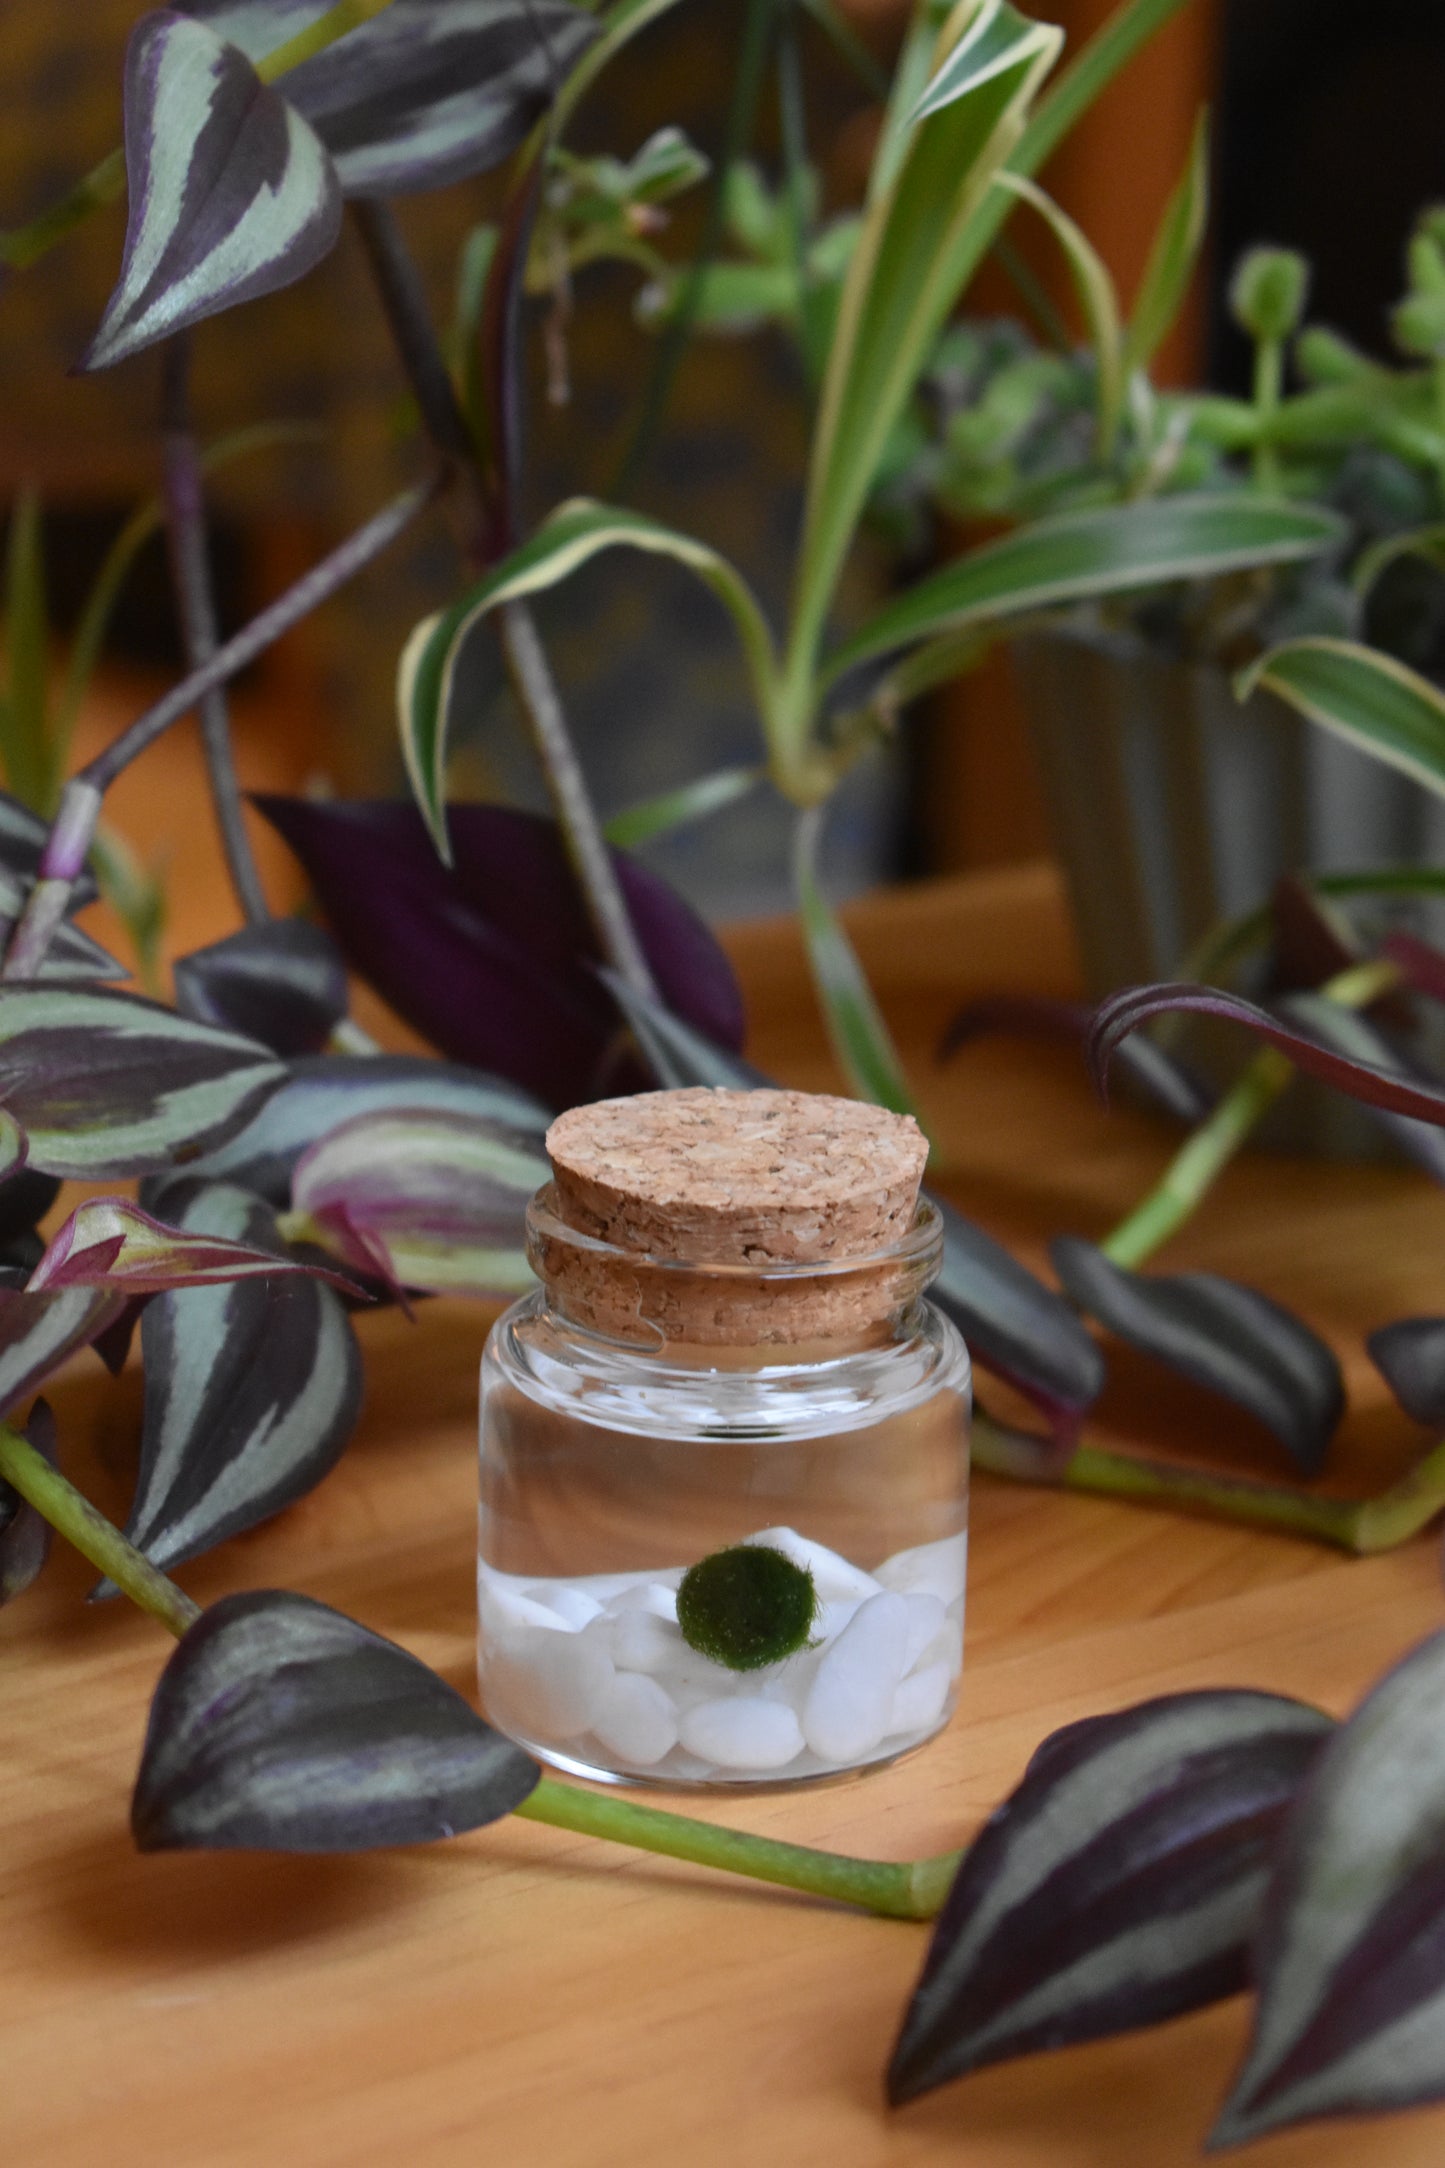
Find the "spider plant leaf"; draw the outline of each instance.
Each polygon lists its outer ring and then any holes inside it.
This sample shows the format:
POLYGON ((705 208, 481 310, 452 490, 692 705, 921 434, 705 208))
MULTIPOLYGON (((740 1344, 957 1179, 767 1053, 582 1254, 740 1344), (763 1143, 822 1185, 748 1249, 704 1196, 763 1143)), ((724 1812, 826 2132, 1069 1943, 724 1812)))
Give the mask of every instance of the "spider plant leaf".
POLYGON ((1124 362, 1126 373, 1147 369, 1178 320, 1198 264, 1208 219, 1210 139, 1208 110, 1198 116, 1185 169, 1164 210, 1144 268, 1125 339, 1124 362))
POLYGON ((604 826, 608 841, 618 848, 631 849, 722 811, 750 794, 762 780, 764 771, 755 766, 725 768, 635 804, 613 815, 604 826))
POLYGON ((201 23, 164 8, 143 17, 132 33, 125 64, 125 138, 130 210, 121 275, 80 368, 105 368, 210 315, 294 282, 330 251, 339 234, 343 200, 331 161, 311 127, 279 92, 264 85, 244 53, 201 23))
POLYGON ((1123 331, 1117 293, 1109 270, 1083 230, 1048 194, 1028 178, 1003 171, 996 184, 1034 209, 1053 235, 1065 259, 1081 310, 1097 373, 1098 451, 1102 461, 1112 457, 1124 401, 1126 378, 1123 331))
POLYGON ((1279 1826, 1332 1730, 1331 1718, 1303 1703, 1265 1693, 1217 1690, 1175 1694, 1067 1726, 1043 1742, 1016 1788, 968 1849, 945 1902, 888 2071, 889 2098, 900 2103, 990 2063, 1151 2025, 1235 1993, 1247 1983, 1249 1954, 1279 1826))
POLYGON ((404 648, 398 671, 397 698, 402 748, 411 787, 440 853, 450 863, 445 794, 449 710, 456 665, 470 633, 483 618, 505 602, 545 591, 565 580, 598 553, 618 546, 668 557, 692 570, 722 600, 734 619, 751 670, 760 712, 770 709, 775 666, 771 634, 751 590, 723 556, 645 516, 584 499, 572 499, 553 512, 529 539, 447 610, 418 624, 404 648))
POLYGON ((1129 1344, 1245 1410, 1272 1431, 1306 1475, 1318 1474, 1344 1409, 1343 1381, 1335 1354, 1304 1322, 1257 1290, 1214 1274, 1144 1275, 1123 1269, 1092 1243, 1066 1236, 1051 1243, 1050 1257, 1071 1300, 1129 1344))
POLYGON ((1241 700, 1263 686, 1316 723, 1439 794, 1445 794, 1445 697, 1431 682, 1401 662, 1373 648, 1334 638, 1314 637, 1290 641, 1270 651, 1236 680, 1236 691, 1241 700))
POLYGON ((799 910, 814 985, 835 1054, 856 1096, 918 1120, 917 1110, 898 1051, 848 936, 817 880, 817 857, 822 828, 822 807, 800 814, 795 831, 794 874, 799 910))
POLYGON ((1179 580, 1199 581, 1249 567, 1303 561, 1336 547, 1344 530, 1335 515, 1323 509, 1240 493, 1153 499, 1039 520, 964 554, 901 594, 828 659, 828 683, 860 663, 941 634, 957 634, 1090 597, 1148 589, 1179 580))
POLYGON ((1281 1831, 1275 1868, 1251 1960, 1258 1995, 1249 2049, 1209 2142, 1212 2149, 1240 2145, 1271 2131, 1323 2116, 1384 2112, 1445 2098, 1445 1731, 1438 1718, 1445 1687, 1445 1633, 1436 1632, 1386 1674, 1326 1745, 1281 1831))
POLYGON ((538 1782, 539 1768, 521 1749, 485 1724, 454 1689, 408 1652, 323 1604, 290 1592, 260 1591, 228 1596, 209 1608, 174 1650, 155 1691, 132 1807, 132 1832, 139 1850, 240 1848, 296 1852, 345 1852, 437 1840, 497 1820, 519 1806, 538 1782))
POLYGON ((178 959, 174 966, 176 1004, 183 1014, 218 1027, 238 1031, 287 1057, 319 1053, 348 1009, 345 963, 331 938, 321 927, 300 918, 285 918, 249 926, 219 942, 178 959))
POLYGON ((1361 598, 1368 597, 1384 572, 1393 564, 1406 557, 1415 557, 1431 565, 1438 571, 1445 571, 1445 524, 1432 524, 1420 528, 1385 536, 1362 552, 1357 560, 1351 577, 1354 589, 1361 598))
POLYGON ((293 1183, 294 1209, 285 1226, 291 1240, 316 1241, 354 1269, 371 1276, 383 1260, 387 1282, 406 1289, 491 1297, 523 1291, 534 1283, 524 1250, 527 1202, 549 1178, 549 1164, 534 1135, 455 1111, 402 1110, 359 1114, 310 1147, 297 1163, 293 1183))
POLYGON ((239 1129, 284 1076, 284 1066, 255 1042, 202 1025, 136 996, 94 988, 53 988, 43 982, 13 982, 0 989, 0 1101, 29 1138, 29 1165, 43 1173, 107 1180, 158 1171, 221 1141, 239 1129))
MULTIPOLYGON (((140 1470, 125 1534, 158 1566, 170 1568, 271 1517, 313 1489, 336 1463, 354 1428, 362 1393, 361 1359, 347 1311, 335 1289, 288 1258, 269 1206, 233 1186, 193 1182, 173 1187, 168 1201, 181 1233, 198 1257, 239 1250, 271 1261, 248 1276, 166 1289, 147 1304, 140 1320, 145 1386, 140 1470)), ((116 1593, 102 1582, 97 1597, 116 1593)))

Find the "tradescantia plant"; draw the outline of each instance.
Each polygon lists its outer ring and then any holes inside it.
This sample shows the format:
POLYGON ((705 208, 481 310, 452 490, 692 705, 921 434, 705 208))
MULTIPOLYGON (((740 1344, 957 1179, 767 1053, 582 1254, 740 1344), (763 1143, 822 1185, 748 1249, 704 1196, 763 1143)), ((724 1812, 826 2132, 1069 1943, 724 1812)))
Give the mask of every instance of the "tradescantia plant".
MULTIPOLYGON (((536 218, 559 224, 576 263, 639 235, 699 164, 668 136, 611 165, 571 157, 563 130, 598 70, 671 1, 198 0, 140 17, 125 61, 125 146, 0 252, 12 273, 34 265, 96 206, 128 192, 125 255, 84 365, 107 368, 160 347, 163 489, 123 536, 83 623, 58 719, 37 694, 35 581, 11 578, 0 889, 0 1601, 19 1597, 42 1570, 51 1527, 179 1639, 156 1693, 131 1815, 138 1844, 342 1850, 439 1838, 514 1812, 901 1917, 941 1919, 891 2081, 899 2099, 996 2056, 1156 2019, 1235 1988, 1258 1930, 1259 2034, 1221 2130, 1227 2138, 1305 2115, 1435 2096, 1439 2055, 1400 2056, 1393 2031, 1439 1990, 1445 1954, 1391 1937, 1438 1809, 1401 1743, 1444 1658, 1428 1643, 1345 1726, 1271 1697, 1219 1693, 1105 1718, 1048 1743, 1012 1801, 964 1858, 863 1862, 747 1836, 556 1783, 404 1650, 299 1594, 256 1590, 200 1611, 166 1573, 301 1497, 344 1451, 362 1394, 356 1303, 523 1286, 522 1221, 550 1109, 649 1083, 748 1082, 739 991, 708 929, 622 846, 751 787, 752 775, 707 778, 601 834, 528 601, 604 548, 673 557, 704 578, 736 620, 752 675, 769 782, 796 807, 798 904, 824 1009, 855 1087, 898 1108, 912 1093, 816 867, 827 798, 889 712, 1012 625, 1065 605, 1329 561, 1344 532, 1337 514, 1263 475, 1187 491, 1127 487, 1027 522, 903 589, 863 627, 834 636, 840 575, 969 281, 1017 204, 1049 220, 1102 324, 1106 302, 1088 257, 1032 178, 1101 88, 1184 0, 1127 0, 1054 83, 1061 35, 1002 0, 921 1, 894 71, 866 203, 845 247, 805 249, 804 329, 819 393, 792 610, 780 635, 733 566, 627 507, 574 501, 520 534, 519 321, 536 218), (235 446, 199 446, 189 410, 190 345, 198 325, 306 275, 350 217, 363 243, 424 436, 421 477, 236 635, 219 640, 205 524, 205 476, 235 446), (400 726, 415 804, 266 801, 261 809, 304 862, 328 927, 272 918, 250 853, 231 756, 225 685, 255 657, 438 506, 453 518, 457 587, 400 658, 400 726), (173 1004, 115 989, 123 972, 74 922, 90 898, 104 796, 119 773, 199 708, 216 819, 244 926, 176 965, 173 1004), (165 523, 188 662, 184 679, 62 783, 69 724, 136 539, 165 523), (119 1366, 138 1328, 145 1383, 138 1487, 125 1531, 109 1526, 60 1472, 42 1386, 82 1347, 119 1366), (552 792, 553 819, 446 800, 448 715, 461 644, 491 625, 552 792), (437 337, 390 199, 455 183, 512 160, 498 228, 468 244, 460 340, 437 337), (348 962, 420 1028, 438 1058, 379 1053, 347 1015, 348 962), (1041 1934, 1027 1831, 1046 1826, 1052 1904, 1067 1904, 1073 1971, 1041 1934), (1361 1739, 1400 1758, 1396 1814, 1380 1831, 1360 1798, 1361 1739), (88 1196, 44 1239, 61 1182, 140 1183, 139 1195, 88 1196), (1359 2016, 1342 1989, 1369 1963, 1381 1984, 1359 2016)), ((1037 1436, 980 1420, 981 1458, 1030 1479, 1191 1499, 1363 1548, 1398 1539, 1445 1503, 1433 1460, 1400 1498, 1345 1508, 1292 1489, 1227 1485, 1095 1451, 1078 1434, 1104 1375, 1087 1312, 1270 1421, 1302 1471, 1317 1468, 1341 1401, 1334 1359, 1311 1332, 1247 1289, 1138 1272, 1279 1088, 1286 1064, 1331 1075, 1397 1118, 1445 1126, 1445 1095, 1401 1070, 1369 1012, 1388 993, 1435 997, 1445 966, 1396 946, 1381 956, 1331 954, 1287 1019, 1228 994, 1160 993, 1102 1018, 1098 1048, 1202 1126, 1162 1185, 1104 1245, 1059 1248, 1060 1294, 949 1206, 942 1292, 982 1364, 1034 1402, 1037 1436), (1124 1033, 1157 1010, 1205 997, 1274 1041, 1239 1090, 1210 1111, 1162 1049, 1124 1033)), ((1369 654, 1308 641, 1266 658, 1276 689, 1420 765, 1431 741, 1430 689, 1369 654)), ((1198 225, 1188 190, 1168 208, 1147 285, 1096 372, 1099 458, 1119 458, 1198 225)), ((1410 1320, 1380 1340, 1380 1360, 1411 1412, 1438 1419, 1440 1329, 1410 1320)), ((797 62, 791 10, 752 0, 738 72, 745 92, 776 25, 785 77, 797 62)))

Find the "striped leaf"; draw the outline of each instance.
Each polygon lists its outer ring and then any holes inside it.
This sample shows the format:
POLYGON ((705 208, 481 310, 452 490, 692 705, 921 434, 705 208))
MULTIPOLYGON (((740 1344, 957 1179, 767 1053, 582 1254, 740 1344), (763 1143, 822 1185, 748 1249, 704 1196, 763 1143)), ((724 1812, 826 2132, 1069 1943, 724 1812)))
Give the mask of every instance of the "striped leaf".
POLYGON ((188 325, 295 281, 330 251, 338 236, 343 202, 330 158, 310 126, 279 92, 264 85, 245 54, 200 23, 164 8, 142 18, 132 34, 126 57, 124 105, 129 218, 120 278, 81 368, 108 367, 188 325))
POLYGON ((0 1284, 0 1420, 33 1393, 79 1349, 97 1340, 123 1314, 125 1297, 102 1287, 84 1287, 34 1294, 0 1284))
POLYGON ((388 1284, 415 1290, 489 1296, 520 1291, 533 1284, 524 1249, 526 1204, 549 1177, 548 1161, 533 1137, 463 1113, 406 1111, 360 1114, 308 1149, 296 1167, 293 1184, 294 1210, 285 1223, 291 1241, 316 1241, 354 1269, 369 1275, 380 1267, 388 1284))
POLYGON ((131 1296, 281 1274, 309 1274, 336 1279, 348 1292, 355 1292, 351 1282, 304 1262, 220 1233, 165 1224, 123 1196, 89 1199, 73 1212, 49 1243, 26 1284, 29 1292, 88 1286, 106 1287, 131 1296))
MULTIPOLYGON (((421 1115, 450 1113, 540 1139, 551 1117, 539 1102, 509 1083, 476 1070, 422 1056, 387 1053, 377 1057, 318 1056, 293 1062, 285 1080, 237 1135, 193 1163, 195 1173, 241 1185, 280 1207, 290 1203, 293 1170, 304 1151, 359 1115, 413 1111, 421 1115)), ((165 1190, 148 1191, 147 1202, 159 1206, 165 1190)))
MULTIPOLYGON (((125 1534, 159 1566, 170 1568, 273 1516, 315 1487, 336 1463, 354 1427, 361 1400, 361 1362, 355 1336, 339 1294, 312 1275, 275 1273, 157 1295, 140 1318, 145 1391, 139 1478, 125 1534)), ((223 1241, 284 1255, 274 1216, 263 1202, 232 1186, 198 1183, 173 1186, 167 1201, 179 1225, 198 1240, 223 1241)))
POLYGON ((1123 1269, 1091 1242, 1062 1237, 1050 1245, 1050 1257, 1072 1301, 1124 1341, 1251 1414, 1277 1436, 1298 1466, 1308 1475, 1318 1474, 1344 1409, 1344 1389, 1338 1362, 1330 1347, 1301 1320, 1257 1290, 1214 1274, 1144 1275, 1123 1269))
POLYGON ((817 865, 825 809, 819 807, 800 814, 795 830, 794 879, 812 977, 836 1058, 856 1095, 900 1114, 919 1117, 902 1061, 849 937, 820 887, 817 865))
POLYGON ((1242 701, 1260 686, 1268 689, 1313 721, 1437 793, 1445 795, 1445 696, 1434 684, 1392 657, 1353 642, 1316 636, 1278 646, 1236 680, 1236 692, 1242 701))
POLYGON ((771 632, 751 591, 733 567, 717 552, 645 516, 585 499, 572 499, 555 510, 526 541, 447 610, 421 622, 410 636, 398 665, 397 702, 402 748, 412 792, 445 863, 452 863, 445 799, 449 720, 455 674, 469 636, 484 617, 506 602, 551 589, 603 551, 620 547, 671 558, 693 572, 718 596, 732 615, 750 666, 759 711, 766 716, 773 700, 775 661, 771 632))
POLYGON ((1299 1702, 1258 1692, 1213 1691, 1172 1695, 1066 1727, 1045 1740, 1018 1786, 966 1852, 941 1914, 887 2074, 891 2099, 903 2102, 989 2063, 1154 2024, 1238 1991, 1247 1983, 1249 1942, 1258 1920, 1279 1825, 1333 1727, 1328 1716, 1299 1702))
POLYGON ((1179 318, 1196 269, 1208 222, 1210 131, 1207 109, 1197 119, 1186 169, 1169 200, 1155 234, 1137 293, 1125 343, 1125 370, 1147 369, 1179 318))
POLYGON ((1250 2047, 1209 2143, 1215 2148, 1246 2143, 1271 2130, 1319 2117, 1403 2108, 1445 2097, 1445 1731, 1439 1716, 1445 1696, 1445 1633, 1436 1633, 1385 1675, 1327 1746, 1286 1824, 1253 1959, 1259 1998, 1250 2047))
POLYGON ((952 639, 960 633, 1087 598, 1151 588, 1176 580, 1200 581, 1249 567, 1295 562, 1321 555, 1339 543, 1345 530, 1334 514, 1317 508, 1241 493, 1146 500, 1035 521, 948 563, 894 600, 828 659, 828 682, 863 662, 946 632, 952 639))
POLYGON ((750 794, 763 779, 764 771, 757 766, 724 768, 624 808, 605 822, 605 833, 610 843, 620 848, 635 849, 644 843, 722 811, 750 794))
MULTIPOLYGON (((6 1483, 0 1480, 0 1608, 22 1594, 36 1581, 47 1560, 51 1545, 52 1530, 48 1521, 6 1483)), ((45 1400, 36 1400, 22 1433, 32 1447, 54 1466, 56 1462, 56 1436, 53 1416, 45 1400)))
MULTIPOLYGON (((567 72, 599 34, 593 17, 561 0, 391 0, 388 8, 283 76, 284 97, 309 123, 328 151, 345 195, 384 197, 448 186, 496 166, 518 146, 547 107, 567 72)), ((186 11, 257 61, 322 14, 329 1, 190 0, 186 11)))
POLYGON ((0 1102, 28 1134, 30 1166, 43 1173, 104 1180, 154 1172, 188 1158, 237 1132, 286 1073, 281 1063, 254 1042, 201 1025, 138 997, 110 991, 57 989, 18 983, 0 988, 0 1102))
POLYGON ((523 1802, 538 1781, 539 1769, 521 1749, 486 1725, 455 1690, 406 1651, 323 1604, 293 1593, 262 1591, 229 1596, 209 1608, 175 1649, 156 1688, 132 1806, 132 1831, 139 1850, 244 1848, 298 1852, 343 1852, 436 1840, 498 1820, 523 1802))
POLYGON ((292 917, 248 926, 217 943, 177 959, 173 972, 177 1008, 192 1018, 241 1033, 287 1057, 319 1053, 348 1009, 345 964, 329 935, 315 923, 292 917))

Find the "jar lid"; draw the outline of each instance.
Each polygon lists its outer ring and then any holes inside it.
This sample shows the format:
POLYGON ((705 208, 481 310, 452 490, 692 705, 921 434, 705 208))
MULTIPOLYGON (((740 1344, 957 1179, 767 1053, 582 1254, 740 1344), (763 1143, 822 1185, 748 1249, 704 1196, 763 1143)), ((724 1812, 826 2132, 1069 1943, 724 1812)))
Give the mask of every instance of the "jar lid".
POLYGON ((542 1251, 543 1272, 574 1314, 613 1332, 648 1321, 675 1339, 774 1341, 854 1332, 886 1315, 899 1296, 900 1247, 909 1251, 928 1145, 914 1120, 850 1100, 783 1090, 732 1091, 697 1088, 636 1095, 574 1108, 555 1120, 545 1139, 556 1177, 548 1198, 548 1215, 582 1240, 580 1245, 552 1244, 542 1251), (648 1269, 697 1266, 697 1273, 648 1269))

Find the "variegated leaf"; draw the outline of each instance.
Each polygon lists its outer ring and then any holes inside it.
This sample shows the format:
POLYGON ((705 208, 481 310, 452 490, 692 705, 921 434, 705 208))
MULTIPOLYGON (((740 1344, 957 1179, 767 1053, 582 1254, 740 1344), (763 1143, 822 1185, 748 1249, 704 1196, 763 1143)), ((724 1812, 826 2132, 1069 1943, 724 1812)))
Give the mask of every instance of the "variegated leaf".
MULTIPOLYGON (((52 1533, 50 1524, 6 1483, 0 1480, 0 1608, 23 1593, 36 1581, 48 1558, 52 1533)), ((46 1401, 37 1400, 22 1431, 30 1445, 54 1466, 56 1459, 56 1437, 54 1420, 46 1401)))
POLYGON ((1445 1424, 1445 1316, 1420 1316, 1395 1321, 1371 1333, 1366 1342, 1368 1352, 1400 1405, 1416 1421, 1434 1430, 1445 1424))
MULTIPOLYGON (((496 166, 521 143, 582 51, 598 36, 595 18, 561 0, 393 0, 384 11, 284 76, 284 96, 310 123, 331 155, 343 191, 349 196, 384 197, 447 186, 496 166)), ((322 13, 327 0, 282 8, 267 0, 192 0, 186 10, 257 59, 322 13)))
POLYGON ((1175 1694, 1066 1727, 1045 1740, 1012 1796, 996 1811, 965 1855, 942 1911, 888 2071, 889 2097, 902 2102, 986 2064, 1162 2021, 1241 1989, 1280 1822, 1333 1727, 1329 1716, 1300 1702, 1262 1693, 1219 1691, 1175 1694))
POLYGON ((50 1242, 27 1283, 29 1293, 78 1286, 100 1286, 134 1295, 227 1282, 248 1278, 303 1273, 333 1279, 352 1293, 351 1283, 316 1266, 209 1230, 181 1228, 164 1223, 124 1197, 88 1199, 68 1218, 50 1242))
POLYGON ((180 1164, 238 1131, 286 1073, 265 1047, 193 1021, 136 996, 100 989, 52 989, 32 983, 0 985, 0 1101, 29 1137, 29 1165, 44 1173, 99 1179, 122 1178, 180 1164))
POLYGON ((180 1848, 340 1852, 432 1841, 497 1820, 521 1804, 538 1781, 539 1768, 521 1749, 489 1727, 450 1686, 406 1651, 323 1605, 296 1594, 262 1591, 229 1596, 209 1608, 172 1653, 154 1697, 132 1808, 132 1833, 141 1851, 180 1848))
POLYGON ((408 1289, 490 1296, 522 1290, 533 1284, 524 1249, 526 1203, 549 1176, 548 1162, 530 1137, 460 1113, 406 1110, 359 1115, 310 1148, 296 1166, 293 1184, 294 1211, 285 1224, 290 1239, 316 1241, 355 1269, 369 1274, 382 1266, 389 1283, 408 1289))
POLYGON ((1118 1267, 1099 1247, 1077 1238, 1059 1238, 1049 1247, 1052 1262, 1071 1300, 1126 1342, 1249 1412, 1276 1435, 1306 1474, 1317 1474, 1344 1409, 1344 1389, 1338 1361, 1330 1347, 1300 1319, 1255 1289, 1214 1274, 1143 1275, 1118 1267))
POLYGON ((130 211, 120 278, 81 368, 104 368, 207 316, 295 281, 329 252, 338 236, 343 206, 339 184, 327 152, 310 126, 279 92, 264 85, 246 56, 205 25, 164 8, 142 18, 130 38, 125 69, 125 142, 130 211))
POLYGON ((1271 2130, 1319 2117, 1396 2109, 1445 2098, 1445 1725, 1445 1633, 1436 1633, 1385 1675, 1328 1745, 1285 1826, 1253 1959, 1259 2002, 1246 2058, 1209 2143, 1215 2148, 1246 2143, 1271 2130))
POLYGON ((101 1337, 125 1309, 125 1297, 102 1287, 84 1287, 34 1294, 10 1286, 0 1286, 0 1420, 63 1366, 72 1354, 101 1337))
MULTIPOLYGON (((126 967, 68 917, 57 927, 40 970, 45 980, 89 982, 123 979, 129 975, 126 967)), ((0 862, 0 952, 6 943, 27 901, 33 882, 30 876, 16 873, 0 862)), ((0 855, 6 848, 6 835, 0 825, 0 855)))
POLYGON ((24 1171, 28 1154, 28 1140, 23 1129, 8 1111, 0 1107, 0 1190, 9 1184, 24 1171))
MULTIPOLYGON (((361 1363, 354 1333, 340 1296, 312 1275, 273 1275, 161 1294, 148 1304, 140 1320, 145 1387, 140 1473, 126 1534, 154 1563, 167 1569, 274 1515, 314 1488, 335 1464, 353 1429, 361 1401, 361 1363)), ((235 1187, 198 1182, 174 1187, 167 1201, 179 1224, 193 1237, 282 1251, 274 1217, 267 1205, 235 1187)))
MULTIPOLYGON (((421 1113, 451 1112, 540 1139, 552 1117, 539 1102, 513 1084, 480 1071, 423 1056, 388 1054, 374 1057, 321 1056, 294 1061, 284 1081, 247 1124, 230 1139, 195 1162, 192 1171, 242 1185, 280 1207, 290 1203, 292 1172, 302 1153, 343 1124, 363 1114, 415 1110, 421 1113)), ((147 1192, 147 1202, 156 1206, 163 1192, 158 1187, 147 1192)))
POLYGON ((239 1031, 286 1057, 314 1054, 324 1048, 336 1024, 346 1015, 348 1003, 345 964, 326 930, 304 919, 286 918, 249 926, 219 942, 177 959, 173 971, 177 1007, 186 1015, 219 1027, 239 1031))

